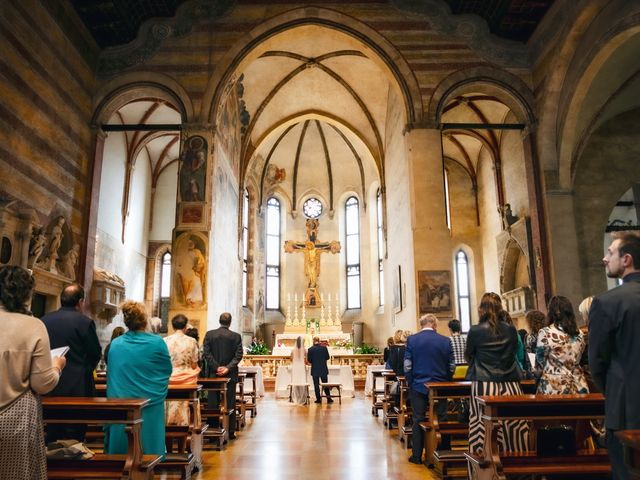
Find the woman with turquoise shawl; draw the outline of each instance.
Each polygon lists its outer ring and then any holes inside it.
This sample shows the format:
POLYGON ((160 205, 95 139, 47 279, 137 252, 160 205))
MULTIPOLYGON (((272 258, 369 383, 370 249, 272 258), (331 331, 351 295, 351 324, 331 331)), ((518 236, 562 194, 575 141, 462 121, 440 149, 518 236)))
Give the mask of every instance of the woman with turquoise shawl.
MULTIPOLYGON (((107 398, 145 398, 151 401, 142 411, 143 421, 141 431, 143 454, 165 455, 165 400, 168 389, 169 378, 172 372, 172 364, 166 344, 160 336, 145 331, 147 324, 147 315, 143 304, 132 301, 127 301, 121 304, 125 325, 129 328, 128 332, 113 341, 110 348, 107 375, 107 398)), ((128 445, 127 437, 123 425, 115 425, 105 426, 105 454, 126 454, 128 445)))

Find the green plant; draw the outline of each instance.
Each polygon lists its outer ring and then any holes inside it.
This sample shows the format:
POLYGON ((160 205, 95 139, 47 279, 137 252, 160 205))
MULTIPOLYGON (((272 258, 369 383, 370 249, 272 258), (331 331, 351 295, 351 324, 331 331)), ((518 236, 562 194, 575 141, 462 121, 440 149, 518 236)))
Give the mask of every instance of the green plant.
POLYGON ((248 348, 247 353, 249 355, 270 355, 271 353, 268 347, 262 342, 255 343, 257 344, 252 345, 248 348))
POLYGON ((357 354, 379 354, 380 352, 377 346, 373 345, 368 345, 364 342, 361 347, 356 347, 355 352, 357 354))

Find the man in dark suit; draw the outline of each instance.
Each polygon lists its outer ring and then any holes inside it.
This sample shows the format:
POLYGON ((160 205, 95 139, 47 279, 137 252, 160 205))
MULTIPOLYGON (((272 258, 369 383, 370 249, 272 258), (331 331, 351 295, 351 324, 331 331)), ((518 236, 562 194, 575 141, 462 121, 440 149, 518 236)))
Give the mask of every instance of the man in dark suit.
MULTIPOLYGON (((235 406, 235 397, 238 378, 238 364, 242 360, 243 354, 241 337, 238 333, 230 331, 232 317, 230 313, 226 312, 219 315, 220 328, 206 332, 203 344, 203 354, 207 364, 208 374, 218 377, 227 377, 231 380, 227 385, 227 407, 231 413, 229 420, 229 438, 234 440, 236 423, 235 406)), ((217 408, 219 399, 214 395, 209 397, 209 408, 217 408)))
POLYGON ((622 445, 615 435, 616 430, 640 429, 640 342, 640 235, 636 232, 620 232, 612 234, 613 240, 603 260, 607 276, 611 278, 621 278, 623 283, 619 286, 595 297, 589 312, 589 364, 594 382, 605 395, 605 422, 607 447, 612 465, 612 474, 614 479, 630 479, 630 473, 625 465, 622 445))
MULTIPOLYGON (((67 364, 60 377, 60 381, 50 395, 59 396, 94 396, 95 387, 93 373, 101 357, 101 347, 96 332, 96 327, 94 321, 83 314, 84 302, 84 290, 78 283, 73 283, 62 290, 60 298, 61 306, 59 310, 46 314, 42 319, 47 329, 52 349, 67 346, 69 350, 66 355, 67 364)), ((47 442, 63 439, 76 439, 83 442, 86 431, 86 426, 74 425, 69 426, 61 425, 50 425, 47 429, 47 442)))
MULTIPOLYGON (((327 347, 321 344, 319 337, 313 337, 313 345, 308 349, 307 356, 307 360, 311 365, 311 375, 313 380, 315 396, 316 398, 315 403, 321 403, 321 396, 319 384, 320 380, 325 383, 328 382, 328 371, 327 362, 330 357, 327 347)), ((328 403, 333 403, 333 399, 331 397, 329 388, 324 388, 328 403)))
MULTIPOLYGON (((411 403, 413 419, 412 436, 412 455, 408 458, 411 463, 422 464, 422 454, 424 447, 424 439, 420 423, 425 420, 429 402, 428 392, 425 386, 425 382, 439 382, 451 380, 455 365, 453 350, 449 338, 437 333, 437 317, 431 313, 420 317, 421 331, 408 337, 405 350, 404 365, 405 375, 409 389, 409 398, 411 403)), ((440 402, 437 406, 439 419, 444 420, 446 416, 446 402, 440 402)))

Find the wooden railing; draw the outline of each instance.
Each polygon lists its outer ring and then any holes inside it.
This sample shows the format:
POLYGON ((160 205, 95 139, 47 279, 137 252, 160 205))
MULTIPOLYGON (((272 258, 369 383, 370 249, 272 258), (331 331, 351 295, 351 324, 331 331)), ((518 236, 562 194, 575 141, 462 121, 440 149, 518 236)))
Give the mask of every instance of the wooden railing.
MULTIPOLYGON (((382 354, 352 354, 350 355, 335 355, 331 357, 330 363, 334 365, 347 365, 351 367, 355 379, 366 379, 367 365, 376 365, 384 363, 382 354)), ((252 366, 262 366, 264 378, 275 378, 279 366, 284 365, 289 365, 291 360, 289 356, 264 355, 245 355, 243 358, 243 365, 252 366)))

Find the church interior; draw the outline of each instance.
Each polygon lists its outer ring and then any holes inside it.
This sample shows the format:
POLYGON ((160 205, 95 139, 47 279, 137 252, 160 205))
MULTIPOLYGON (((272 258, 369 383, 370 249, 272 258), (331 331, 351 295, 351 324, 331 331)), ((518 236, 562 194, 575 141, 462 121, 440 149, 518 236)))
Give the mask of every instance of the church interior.
POLYGON ((417 332, 420 315, 435 313, 444 334, 448 320, 461 319, 464 333, 478 321, 477 304, 483 292, 497 292, 520 329, 528 309, 544 310, 551 295, 565 295, 575 304, 616 284, 606 276, 601 261, 612 231, 640 229, 640 2, 624 0, 372 0, 303 2, 296 0, 89 0, 24 0, 0 5, 0 126, 0 265, 19 265, 32 270, 37 283, 31 309, 37 317, 58 308, 60 290, 71 281, 83 283, 103 348, 122 319, 118 306, 125 298, 144 302, 150 316, 161 319, 160 332, 171 333, 170 317, 182 312, 202 334, 218 326, 219 314, 229 311, 245 345, 258 338, 271 350, 284 347, 298 335, 325 335, 337 346, 382 348, 397 329, 417 332))

